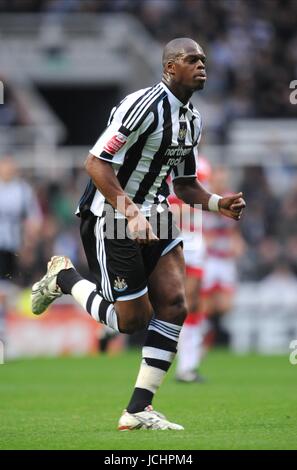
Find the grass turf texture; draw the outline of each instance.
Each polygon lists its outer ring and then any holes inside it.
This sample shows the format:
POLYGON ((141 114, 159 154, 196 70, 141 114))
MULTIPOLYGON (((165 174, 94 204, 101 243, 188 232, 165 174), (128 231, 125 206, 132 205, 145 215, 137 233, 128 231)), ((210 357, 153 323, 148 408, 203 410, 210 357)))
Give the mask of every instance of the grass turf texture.
POLYGON ((176 383, 171 372, 157 395, 154 405, 170 419, 185 426, 185 431, 149 431, 117 432, 116 426, 123 407, 127 404, 135 379, 139 364, 139 352, 132 351, 116 357, 103 356, 82 358, 39 359, 16 361, 0 366, 0 449, 102 449, 107 450, 132 449, 167 450, 184 449, 297 449, 296 431, 297 411, 296 402, 297 366, 291 365, 286 356, 260 357, 255 355, 237 356, 221 351, 212 352, 205 361, 202 371, 209 378, 208 383, 201 385, 176 383))

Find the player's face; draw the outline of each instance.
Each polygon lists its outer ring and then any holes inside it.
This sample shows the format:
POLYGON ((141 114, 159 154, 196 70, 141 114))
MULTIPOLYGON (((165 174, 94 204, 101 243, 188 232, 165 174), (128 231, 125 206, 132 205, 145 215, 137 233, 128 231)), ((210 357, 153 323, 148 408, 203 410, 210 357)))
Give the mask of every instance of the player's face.
POLYGON ((205 83, 207 78, 206 73, 206 57, 201 47, 197 44, 194 46, 192 46, 186 49, 174 63, 174 79, 178 84, 186 87, 190 89, 195 90, 203 89, 205 83))

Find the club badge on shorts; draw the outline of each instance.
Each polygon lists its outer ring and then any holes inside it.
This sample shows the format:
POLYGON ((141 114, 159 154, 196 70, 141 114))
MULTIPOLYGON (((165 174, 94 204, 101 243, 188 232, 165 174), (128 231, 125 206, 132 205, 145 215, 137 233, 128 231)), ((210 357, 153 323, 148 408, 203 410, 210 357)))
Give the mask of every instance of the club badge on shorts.
POLYGON ((120 278, 118 275, 114 282, 114 290, 118 292, 122 292, 126 290, 128 287, 126 280, 124 278, 120 278))

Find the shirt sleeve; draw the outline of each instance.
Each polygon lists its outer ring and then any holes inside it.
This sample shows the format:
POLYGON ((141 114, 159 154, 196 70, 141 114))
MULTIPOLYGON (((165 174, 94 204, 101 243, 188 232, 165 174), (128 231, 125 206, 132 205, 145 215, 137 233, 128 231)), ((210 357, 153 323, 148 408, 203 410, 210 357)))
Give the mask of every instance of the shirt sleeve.
POLYGON ((112 121, 100 136, 94 146, 90 149, 90 153, 95 156, 103 160, 115 163, 122 164, 124 159, 124 155, 123 148, 126 147, 127 148, 131 140, 131 134, 125 133, 122 129, 121 122, 119 116, 115 116, 112 121))
POLYGON ((150 94, 145 90, 127 97, 122 101, 118 107, 113 109, 109 117, 108 125, 95 144, 90 150, 90 153, 99 158, 120 165, 123 163, 127 151, 136 141, 139 135, 145 131, 155 119, 155 113, 152 111, 155 101, 161 97, 161 92, 156 91, 149 100, 150 94))

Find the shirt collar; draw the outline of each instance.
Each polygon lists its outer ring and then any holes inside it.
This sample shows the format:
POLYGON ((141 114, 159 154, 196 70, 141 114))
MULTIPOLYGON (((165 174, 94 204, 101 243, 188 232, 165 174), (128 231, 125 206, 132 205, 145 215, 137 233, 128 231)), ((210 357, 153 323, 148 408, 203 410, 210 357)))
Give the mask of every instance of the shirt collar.
POLYGON ((162 86, 168 95, 170 103, 173 105, 175 105, 178 107, 182 107, 187 109, 188 111, 189 107, 189 102, 186 104, 182 103, 171 91, 163 82, 160 82, 162 86))

